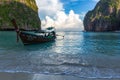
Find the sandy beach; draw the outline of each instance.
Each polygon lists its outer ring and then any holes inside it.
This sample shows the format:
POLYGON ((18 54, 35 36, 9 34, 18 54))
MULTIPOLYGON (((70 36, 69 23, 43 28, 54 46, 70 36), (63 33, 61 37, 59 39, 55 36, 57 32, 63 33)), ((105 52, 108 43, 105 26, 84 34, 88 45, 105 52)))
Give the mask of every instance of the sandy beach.
POLYGON ((23 73, 12 73, 4 72, 0 72, 0 80, 120 80, 118 79, 105 79, 107 78, 103 79, 99 79, 91 78, 85 79, 87 78, 81 78, 73 76, 59 75, 49 75, 45 74, 47 75, 43 74, 37 74, 23 73))

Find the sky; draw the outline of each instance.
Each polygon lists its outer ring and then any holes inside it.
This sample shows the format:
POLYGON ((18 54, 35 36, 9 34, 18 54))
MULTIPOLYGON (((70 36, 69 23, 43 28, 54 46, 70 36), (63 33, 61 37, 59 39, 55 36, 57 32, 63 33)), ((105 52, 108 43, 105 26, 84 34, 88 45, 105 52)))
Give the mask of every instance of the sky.
POLYGON ((39 16, 41 20, 42 26, 41 24, 42 28, 46 28, 52 26, 56 28, 56 30, 69 31, 80 31, 84 30, 83 24, 83 20, 86 13, 90 10, 94 9, 95 6, 99 0, 36 0, 37 5, 39 10, 38 11, 39 16))

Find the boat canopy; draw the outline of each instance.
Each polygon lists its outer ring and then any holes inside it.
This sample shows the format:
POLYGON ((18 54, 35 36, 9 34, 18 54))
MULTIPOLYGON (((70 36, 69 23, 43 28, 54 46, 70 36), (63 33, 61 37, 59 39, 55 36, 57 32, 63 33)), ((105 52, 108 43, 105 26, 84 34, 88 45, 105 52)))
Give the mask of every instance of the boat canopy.
POLYGON ((53 27, 48 27, 48 29, 47 27, 45 31, 47 32, 51 32, 55 31, 55 28, 53 27))

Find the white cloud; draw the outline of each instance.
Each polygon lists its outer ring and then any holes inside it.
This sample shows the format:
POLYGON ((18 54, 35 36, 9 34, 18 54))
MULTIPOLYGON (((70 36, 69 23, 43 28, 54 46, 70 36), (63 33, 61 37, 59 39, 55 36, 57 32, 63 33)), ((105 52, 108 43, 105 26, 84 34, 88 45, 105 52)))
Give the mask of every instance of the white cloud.
POLYGON ((42 1, 36 0, 37 2, 37 4, 39 8, 39 14, 41 19, 42 17, 42 29, 43 27, 56 26, 54 27, 58 30, 60 30, 69 31, 67 30, 72 31, 70 30, 74 31, 78 31, 83 30, 83 22, 80 18, 80 15, 77 14, 76 15, 72 9, 69 13, 70 14, 66 14, 64 11, 63 4, 58 0, 40 0, 42 1))
POLYGON ((68 30, 77 31, 83 30, 83 21, 79 19, 79 15, 74 13, 75 12, 71 10, 69 13, 69 15, 66 15, 65 12, 61 11, 60 11, 56 14, 55 19, 53 19, 48 16, 47 16, 45 20, 42 20, 42 24, 43 22, 42 26, 46 27, 51 26, 55 26, 55 27, 57 30, 70 31, 68 30))
POLYGON ((55 17, 53 16, 59 11, 63 10, 63 4, 58 0, 36 0, 39 10, 40 18, 42 16, 43 17, 47 16, 46 15, 51 17, 55 17))
POLYGON ((91 0, 97 2, 101 0, 91 0))

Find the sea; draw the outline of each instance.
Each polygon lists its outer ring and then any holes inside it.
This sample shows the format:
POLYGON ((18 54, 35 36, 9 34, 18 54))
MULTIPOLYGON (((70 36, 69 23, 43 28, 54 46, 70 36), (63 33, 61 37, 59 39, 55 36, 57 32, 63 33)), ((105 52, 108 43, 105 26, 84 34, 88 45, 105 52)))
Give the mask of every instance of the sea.
POLYGON ((20 39, 19 43, 16 40, 16 33, 13 31, 0 31, 0 72, 16 73, 21 72, 32 74, 36 74, 53 75, 59 75, 74 76, 79 78, 94 79, 120 79, 120 32, 81 32, 83 31, 77 32, 68 32, 70 31, 64 32, 57 32, 58 35, 55 41, 37 44, 25 45, 24 46, 20 39))

